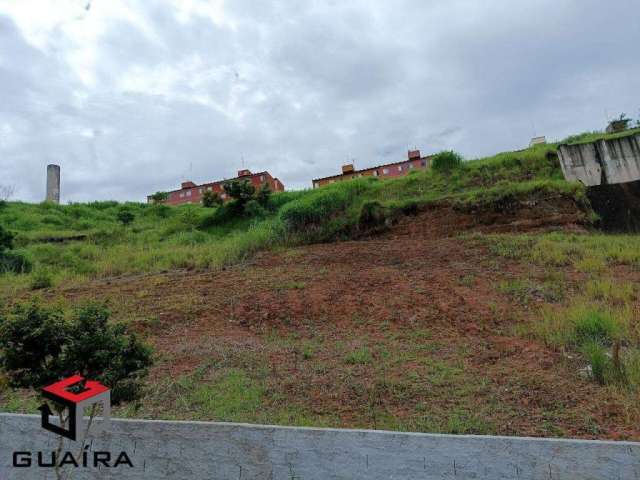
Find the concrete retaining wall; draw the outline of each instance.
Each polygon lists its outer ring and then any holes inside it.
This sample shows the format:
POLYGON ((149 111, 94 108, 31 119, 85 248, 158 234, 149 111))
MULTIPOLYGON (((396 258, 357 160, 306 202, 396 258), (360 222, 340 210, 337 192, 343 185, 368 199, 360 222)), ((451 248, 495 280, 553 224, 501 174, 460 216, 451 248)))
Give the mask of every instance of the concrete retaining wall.
MULTIPOLYGON (((547 480, 590 479, 640 479, 640 443, 622 442, 603 442, 503 437, 459 436, 403 433, 357 430, 345 430, 263 426, 217 423, 113 420, 108 433, 102 433, 91 442, 91 451, 110 450, 115 456, 124 449, 130 457, 135 467, 120 466, 116 469, 78 468, 73 478, 170 479, 271 479, 304 480, 354 479, 543 479, 547 480)), ((21 450, 50 452, 55 449, 58 437, 41 429, 38 416, 0 414, 0 479, 55 479, 53 469, 33 467, 17 469, 12 466, 12 452, 21 450)))
POLYGON ((637 134, 621 138, 574 145, 559 145, 559 152, 560 163, 565 178, 569 181, 579 181, 588 186, 625 183, 640 180, 640 134, 637 134))

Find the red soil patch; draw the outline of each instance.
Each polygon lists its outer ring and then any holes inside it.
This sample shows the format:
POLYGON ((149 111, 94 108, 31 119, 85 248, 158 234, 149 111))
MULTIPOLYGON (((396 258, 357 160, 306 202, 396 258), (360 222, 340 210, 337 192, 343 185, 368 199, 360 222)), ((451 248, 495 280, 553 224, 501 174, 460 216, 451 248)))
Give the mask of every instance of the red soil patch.
MULTIPOLYGON (((483 247, 456 237, 461 231, 522 230, 523 216, 486 226, 473 214, 438 208, 403 219, 399 225, 377 237, 258 254, 251 262, 218 272, 177 272, 87 283, 83 287, 56 291, 72 301, 92 296, 109 299, 118 317, 156 318, 155 322, 136 322, 137 328, 148 334, 162 357, 153 370, 149 382, 185 375, 214 358, 240 369, 255 361, 268 370, 266 409, 275 408, 275 397, 323 418, 335 417, 343 427, 385 427, 389 418, 408 429, 425 429, 456 412, 478 417, 496 433, 508 434, 640 439, 640 432, 610 392, 578 376, 578 365, 539 343, 514 336, 512 327, 531 313, 495 290, 496 281, 523 275, 531 266, 491 257, 483 247), (345 362, 345 353, 364 346, 371 352, 372 360, 362 364, 345 362), (309 343, 315 348, 309 360, 303 351, 309 343), (384 423, 373 411, 383 412, 387 419, 384 423)), ((565 228, 577 228, 578 215, 563 210, 553 218, 565 228)), ((526 228, 549 228, 548 221, 530 217, 526 228)))

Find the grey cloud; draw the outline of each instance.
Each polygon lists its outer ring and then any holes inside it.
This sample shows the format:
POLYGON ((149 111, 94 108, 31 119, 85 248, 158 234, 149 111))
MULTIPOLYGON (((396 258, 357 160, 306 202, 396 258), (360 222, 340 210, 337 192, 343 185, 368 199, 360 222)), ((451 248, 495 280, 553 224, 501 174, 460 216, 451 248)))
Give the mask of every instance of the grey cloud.
MULTIPOLYGON (((551 1, 457 0, 449 2, 405 0, 397 2, 229 2, 226 12, 234 30, 197 14, 182 20, 167 2, 130 2, 147 25, 126 18, 105 20, 105 30, 96 43, 95 85, 84 85, 64 58, 74 43, 57 30, 52 33, 53 48, 40 50, 29 45, 11 19, 0 15, 0 182, 17 184, 20 198, 34 201, 42 199, 45 164, 53 160, 63 166, 63 199, 76 201, 108 198, 142 200, 149 192, 174 188, 186 177, 202 181, 232 176, 242 164, 256 170, 268 169, 290 188, 309 187, 311 178, 337 173, 341 164, 353 158, 360 167, 401 159, 409 148, 419 147, 426 153, 452 147, 469 158, 524 146, 534 133, 555 137, 605 126, 605 112, 639 115, 635 83, 640 68, 632 57, 640 36, 637 20, 640 8, 634 0, 609 1, 606 8, 594 0, 551 1), (140 79, 143 86, 167 81, 160 90, 122 86, 125 78, 140 79)), ((100 15, 97 5, 87 15, 100 15)))

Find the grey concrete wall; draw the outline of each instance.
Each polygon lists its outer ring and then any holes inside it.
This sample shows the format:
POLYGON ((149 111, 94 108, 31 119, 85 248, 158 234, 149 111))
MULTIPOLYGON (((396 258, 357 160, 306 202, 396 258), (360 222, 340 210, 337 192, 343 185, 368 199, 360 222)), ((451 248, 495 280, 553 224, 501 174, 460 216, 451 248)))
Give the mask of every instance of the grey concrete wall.
MULTIPOLYGON (((121 466, 115 469, 78 468, 73 478, 170 479, 230 479, 239 480, 262 479, 311 480, 347 479, 488 479, 603 480, 640 479, 640 443, 624 442, 604 442, 506 437, 458 436, 372 431, 277 427, 220 423, 113 420, 108 433, 102 433, 91 442, 91 450, 126 451, 135 465, 134 469, 121 466)), ((52 469, 32 468, 16 469, 12 467, 12 452, 22 450, 49 452, 55 448, 58 437, 41 429, 38 416, 0 414, 0 479, 55 479, 52 469)))
POLYGON ((559 155, 561 167, 566 180, 573 181, 579 181, 588 186, 625 183, 640 180, 640 134, 611 140, 601 140, 596 142, 574 145, 559 145, 559 155))
POLYGON ((60 196, 60 166, 51 164, 47 166, 46 198, 46 201, 54 202, 59 204, 60 196))

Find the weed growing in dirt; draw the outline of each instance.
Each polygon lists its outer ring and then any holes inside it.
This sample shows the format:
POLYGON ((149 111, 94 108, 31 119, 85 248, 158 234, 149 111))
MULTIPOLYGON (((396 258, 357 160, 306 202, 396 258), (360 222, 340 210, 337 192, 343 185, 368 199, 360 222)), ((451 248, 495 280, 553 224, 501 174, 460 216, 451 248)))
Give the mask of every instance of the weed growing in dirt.
POLYGON ((345 363, 352 365, 360 365, 369 364, 372 360, 372 356, 370 351, 368 347, 364 346, 352 351, 345 355, 344 359, 345 363))

